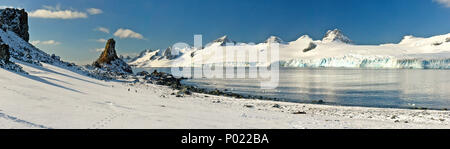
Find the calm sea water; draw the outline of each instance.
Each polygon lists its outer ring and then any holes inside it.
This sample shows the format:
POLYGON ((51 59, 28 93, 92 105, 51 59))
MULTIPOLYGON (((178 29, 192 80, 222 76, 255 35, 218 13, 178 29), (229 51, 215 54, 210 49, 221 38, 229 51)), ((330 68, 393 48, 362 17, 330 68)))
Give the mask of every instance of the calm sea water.
MULTIPOLYGON (((202 88, 211 89, 227 90, 245 95, 263 96, 281 99, 288 102, 295 102, 308 103, 321 100, 328 104, 344 105, 351 106, 384 107, 397 108, 408 108, 421 107, 433 109, 450 109, 450 70, 404 69, 358 69, 336 68, 317 68, 313 69, 305 68, 280 68, 278 87, 274 89, 264 90, 260 88, 261 79, 208 79, 204 78, 198 79, 188 79, 182 83, 195 86, 202 88)), ((151 72, 156 69, 160 71, 170 72, 170 68, 140 68, 135 70, 136 72, 144 70, 151 72)))

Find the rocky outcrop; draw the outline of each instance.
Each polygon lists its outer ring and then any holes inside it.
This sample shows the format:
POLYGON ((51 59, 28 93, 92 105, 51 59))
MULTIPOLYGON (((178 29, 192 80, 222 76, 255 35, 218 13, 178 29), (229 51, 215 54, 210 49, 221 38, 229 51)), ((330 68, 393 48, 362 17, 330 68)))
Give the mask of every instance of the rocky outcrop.
POLYGON ((115 48, 115 43, 114 39, 109 39, 106 44, 104 51, 102 52, 100 56, 92 65, 98 68, 103 69, 106 71, 109 71, 119 75, 130 74, 132 74, 132 68, 126 63, 121 59, 118 57, 115 48))
POLYGON ((102 52, 100 56, 94 63, 94 65, 98 65, 106 63, 109 64, 111 64, 111 61, 113 61, 117 59, 119 59, 115 50, 115 40, 113 39, 109 39, 107 42, 103 52, 102 52))
POLYGON ((310 42, 307 48, 304 49, 303 52, 307 52, 312 50, 316 48, 318 46, 312 42, 310 42))
POLYGON ((11 31, 15 33, 24 40, 28 42, 29 40, 29 36, 28 29, 29 31, 28 22, 28 15, 25 11, 24 9, 6 8, 4 9, 0 9, 0 28, 5 31, 7 30, 11 31))
POLYGON ((3 68, 11 71, 18 72, 25 74, 29 74, 27 72, 23 71, 22 67, 14 63, 9 60, 10 58, 10 50, 9 52, 10 47, 6 44, 1 44, 0 47, 0 68, 3 68))
POLYGON ((10 58, 9 47, 9 46, 5 44, 1 44, 0 47, 0 61, 5 62, 3 63, 8 63, 10 58))

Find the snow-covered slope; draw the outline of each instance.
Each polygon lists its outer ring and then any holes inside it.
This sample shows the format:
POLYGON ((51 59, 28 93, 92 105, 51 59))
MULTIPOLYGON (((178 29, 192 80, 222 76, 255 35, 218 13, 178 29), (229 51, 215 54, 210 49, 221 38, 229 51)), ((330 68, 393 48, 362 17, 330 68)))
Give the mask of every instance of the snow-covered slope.
POLYGON ((236 50, 254 50, 263 51, 268 48, 272 43, 279 43, 279 61, 281 66, 288 67, 350 67, 373 68, 407 68, 450 69, 450 34, 440 35, 427 38, 422 38, 410 36, 405 36, 403 40, 397 44, 367 45, 359 45, 351 44, 351 40, 338 29, 328 31, 322 40, 314 40, 306 35, 302 36, 295 41, 285 42, 279 38, 274 36, 269 37, 265 42, 257 44, 236 43, 226 36, 222 37, 207 45, 202 49, 191 48, 174 59, 150 59, 157 53, 149 52, 144 53, 129 64, 139 67, 159 67, 182 66, 192 66, 193 63, 198 64, 204 64, 223 63, 226 65, 243 66, 269 65, 276 61, 265 63, 259 63, 256 61, 249 61, 245 58, 241 59, 238 57, 248 57, 245 55, 238 55, 237 58, 244 61, 238 61, 230 62, 223 59, 227 59, 213 54, 223 49, 227 45, 227 50, 231 49, 236 50))
POLYGON ((15 60, 17 64, 21 65, 28 75, 0 69, 0 128, 4 129, 11 128, 36 128, 40 129, 57 128, 73 128, 92 129, 115 128, 179 128, 192 129, 219 128, 223 129, 230 128, 295 128, 306 129, 315 128, 445 128, 450 128, 450 112, 446 111, 396 109, 349 107, 304 104, 242 99, 200 94, 194 93, 190 96, 180 98, 170 94, 179 92, 168 87, 144 83, 126 83, 114 81, 103 81, 75 73, 67 69, 44 63, 39 66, 15 60), (307 112, 305 114, 291 114, 299 111, 307 112), (276 104, 281 108, 273 108, 276 104))
MULTIPOLYGON (((44 63, 53 65, 62 68, 84 75, 98 79, 104 80, 107 79, 112 79, 112 76, 95 69, 90 69, 87 67, 77 66, 76 64, 67 62, 61 60, 59 56, 53 55, 55 54, 50 55, 42 51, 31 44, 27 42, 13 32, 8 30, 6 31, 0 30, 0 44, 5 44, 9 46, 10 50, 10 57, 11 55, 10 61, 22 62, 37 66, 42 66, 44 63)), ((15 71, 21 71, 20 68, 14 67, 15 71)))

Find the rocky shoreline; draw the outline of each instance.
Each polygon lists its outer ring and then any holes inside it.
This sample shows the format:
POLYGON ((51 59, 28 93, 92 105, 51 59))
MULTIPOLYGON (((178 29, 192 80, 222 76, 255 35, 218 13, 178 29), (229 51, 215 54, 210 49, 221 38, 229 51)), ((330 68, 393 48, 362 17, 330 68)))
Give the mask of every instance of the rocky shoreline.
MULTIPOLYGON (((159 72, 155 70, 151 73, 145 71, 141 71, 135 74, 135 79, 134 83, 138 83, 138 82, 154 84, 158 85, 167 86, 174 90, 178 90, 178 93, 171 93, 177 97, 183 97, 188 96, 193 94, 191 93, 197 93, 218 96, 229 97, 239 99, 264 100, 277 101, 286 101, 281 98, 273 98, 261 96, 249 95, 244 95, 232 92, 226 89, 225 90, 200 88, 195 86, 182 84, 181 81, 188 79, 183 77, 179 78, 173 76, 172 74, 164 72, 159 72)), ((399 108, 402 109, 429 110, 448 111, 446 108, 442 109, 436 109, 424 107, 411 107, 409 108, 399 108)), ((314 100, 308 103, 311 104, 326 105, 336 105, 334 104, 325 102, 324 100, 314 100)), ((307 102, 303 102, 307 104, 307 102)))
MULTIPOLYGON (((138 77, 136 81, 134 82, 140 82, 139 78, 140 80, 141 79, 146 83, 167 86, 175 90, 179 90, 176 94, 177 97, 183 97, 186 95, 190 95, 193 93, 200 93, 219 96, 239 98, 251 98, 253 97, 245 96, 227 91, 228 90, 222 91, 217 89, 211 90, 209 90, 188 85, 182 85, 181 81, 186 79, 188 79, 183 77, 179 78, 174 77, 172 74, 164 72, 159 72, 156 70, 151 73, 144 71, 139 72, 135 75, 138 77)), ((254 99, 277 100, 276 99, 270 98, 261 97, 257 98, 253 96, 254 99)))
MULTIPOLYGON (((226 89, 225 90, 213 89, 209 89, 199 88, 195 86, 187 85, 182 84, 181 81, 188 79, 183 77, 179 78, 173 76, 172 74, 164 72, 159 72, 155 69, 152 73, 146 72, 148 71, 143 71, 136 73, 135 83, 139 82, 143 82, 153 84, 167 86, 174 90, 179 90, 175 95, 178 97, 183 97, 187 95, 191 95, 193 93, 198 93, 212 95, 217 96, 230 97, 240 99, 249 99, 262 100, 281 101, 285 101, 280 98, 273 98, 261 96, 249 95, 243 95, 236 93, 234 93, 226 89)), ((322 100, 315 100, 310 103, 317 104, 328 104, 322 100)))

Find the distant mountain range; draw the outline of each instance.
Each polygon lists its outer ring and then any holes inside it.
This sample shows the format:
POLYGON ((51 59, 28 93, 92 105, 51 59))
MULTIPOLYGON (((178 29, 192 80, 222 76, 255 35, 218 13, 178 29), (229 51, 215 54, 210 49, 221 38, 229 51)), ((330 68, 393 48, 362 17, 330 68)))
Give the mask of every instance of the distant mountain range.
POLYGON ((232 40, 229 36, 223 36, 200 48, 191 46, 180 48, 169 47, 163 50, 146 50, 142 52, 136 57, 123 60, 116 55, 114 47, 109 53, 107 47, 104 52, 113 54, 106 54, 114 59, 105 61, 107 64, 98 63, 101 65, 91 65, 84 67, 76 66, 75 64, 62 61, 59 56, 47 54, 34 46, 28 42, 29 39, 27 13, 23 10, 6 8, 8 9, 0 9, 0 53, 0 66, 6 69, 17 71, 21 71, 21 68, 14 64, 15 61, 20 61, 40 66, 44 63, 56 65, 84 74, 101 79, 116 75, 127 74, 132 72, 128 65, 138 67, 160 67, 183 66, 197 66, 215 64, 221 63, 226 66, 268 66, 276 63, 283 67, 346 67, 369 68, 408 68, 431 69, 450 69, 450 33, 426 38, 410 36, 406 36, 398 43, 394 44, 368 45, 356 45, 338 29, 328 31, 321 40, 314 40, 307 35, 304 35, 294 41, 287 42, 276 36, 271 36, 263 42, 257 44, 243 43, 232 40), (269 46, 275 43, 279 44, 279 59, 266 62, 248 61, 247 54, 237 55, 238 59, 224 59, 224 57, 213 55, 226 47, 234 49, 258 51, 260 53, 265 51, 269 46))
POLYGON ((275 36, 270 36, 264 43, 254 44, 240 43, 233 40, 226 36, 221 37, 201 48, 188 47, 180 49, 176 49, 179 54, 175 55, 171 54, 173 49, 170 47, 164 50, 146 50, 142 52, 136 57, 128 61, 128 64, 137 67, 160 67, 183 66, 192 66, 193 60, 196 65, 220 63, 231 66, 266 66, 271 65, 274 61, 263 63, 255 61, 224 61, 223 59, 212 56, 211 54, 218 50, 223 49, 223 46, 230 46, 236 48, 265 50, 271 42, 280 44, 280 53, 279 65, 285 67, 350 67, 373 68, 422 68, 445 69, 450 69, 450 34, 440 35, 427 38, 423 38, 410 36, 405 36, 401 42, 396 44, 366 45, 358 45, 352 44, 352 41, 339 30, 329 30, 321 40, 314 40, 307 35, 303 35, 295 41, 285 42, 280 38, 275 36), (207 60, 200 60, 200 58, 207 60))

